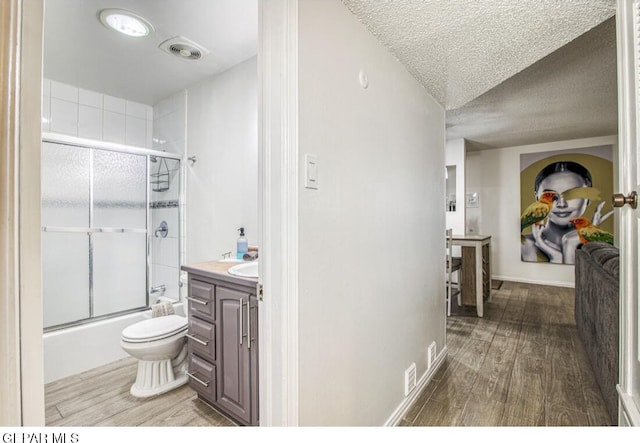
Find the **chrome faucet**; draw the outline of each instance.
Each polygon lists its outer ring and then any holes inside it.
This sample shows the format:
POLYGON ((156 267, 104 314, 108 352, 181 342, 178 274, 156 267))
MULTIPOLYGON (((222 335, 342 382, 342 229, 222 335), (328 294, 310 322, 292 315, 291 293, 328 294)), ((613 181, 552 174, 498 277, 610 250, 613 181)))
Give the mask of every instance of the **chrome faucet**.
POLYGON ((155 237, 159 237, 159 233, 162 238, 166 238, 166 237, 168 233, 168 225, 166 221, 162 221, 160 225, 160 227, 155 230, 154 235, 155 237))

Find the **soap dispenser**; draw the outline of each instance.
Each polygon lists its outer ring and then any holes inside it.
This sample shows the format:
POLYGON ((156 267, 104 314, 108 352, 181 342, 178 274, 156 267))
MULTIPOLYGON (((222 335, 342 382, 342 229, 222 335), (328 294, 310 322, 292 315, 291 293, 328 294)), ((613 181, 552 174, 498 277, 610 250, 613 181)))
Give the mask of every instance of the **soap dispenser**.
POLYGON ((248 251, 248 242, 245 236, 244 229, 242 226, 240 229, 239 227, 240 235, 240 236, 237 241, 237 259, 242 260, 244 256, 248 251))

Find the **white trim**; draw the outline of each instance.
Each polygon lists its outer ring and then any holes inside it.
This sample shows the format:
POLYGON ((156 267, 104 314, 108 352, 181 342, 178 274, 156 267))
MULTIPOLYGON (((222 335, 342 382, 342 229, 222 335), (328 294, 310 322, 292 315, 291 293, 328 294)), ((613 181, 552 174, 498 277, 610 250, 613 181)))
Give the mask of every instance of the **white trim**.
POLYGON ((41 188, 40 184, 41 168, 41 148, 42 66, 44 17, 44 2, 31 2, 22 0, 21 5, 21 42, 19 66, 20 75, 19 164, 19 187, 18 194, 20 211, 19 215, 20 297, 20 321, 22 420, 22 426, 45 426, 44 376, 43 365, 42 275, 41 268, 41 188))
POLYGON ((19 263, 20 257, 19 226, 20 226, 18 197, 19 193, 19 126, 18 122, 20 106, 18 69, 19 67, 21 3, 16 0, 1 3, 0 30, 4 44, 0 51, 0 66, 3 70, 0 74, 0 167, 2 171, 0 178, 0 210, 2 217, 0 224, 0 286, 2 290, 0 298, 0 316, 2 323, 0 346, 0 399, 0 426, 16 426, 22 424, 22 384, 21 380, 20 313, 19 263))
MULTIPOLYGON (((635 345, 638 319, 634 299, 637 295, 637 290, 634 271, 636 265, 637 243, 634 247, 630 246, 635 239, 631 233, 632 215, 629 208, 623 208, 618 211, 617 222, 618 242, 620 246, 620 300, 619 349, 619 384, 617 388, 620 408, 619 413, 619 423, 629 422, 634 425, 640 425, 640 420, 637 406, 631 394, 634 387, 634 368, 638 363, 634 360, 637 356, 637 349, 635 345)), ((617 30, 618 54, 617 58, 618 86, 619 143, 618 148, 618 187, 616 192, 628 192, 635 188, 635 177, 628 167, 639 160, 632 157, 632 150, 636 140, 636 101, 634 31, 635 24, 633 15, 634 1, 617 0, 617 30)))
POLYGON ((260 0, 260 28, 258 61, 259 77, 259 217, 261 258, 259 273, 264 290, 264 299, 260 304, 259 315, 260 339, 260 423, 264 426, 297 426, 299 421, 298 372, 298 182, 298 0, 260 0))
POLYGON ((406 414, 407 412, 416 401, 420 394, 432 379, 434 375, 446 359, 448 352, 447 346, 445 345, 433 365, 421 377, 416 387, 409 396, 406 397, 387 420, 383 426, 397 426, 406 414))
POLYGON ((41 282, 40 219, 41 196, 40 187, 40 158, 43 2, 30 2, 19 0, 4 1, 1 5, 3 22, 0 27, 5 45, 0 51, 2 69, 0 91, 0 166, 3 171, 0 188, 0 211, 4 214, 0 225, 0 284, 2 291, 0 302, 1 333, 0 348, 0 426, 43 426, 45 421, 42 361, 42 319, 37 314, 42 312, 41 282))
POLYGON ((299 175, 298 98, 298 0, 288 0, 287 9, 286 88, 286 97, 283 112, 286 117, 286 123, 283 127, 283 131, 287 138, 283 146, 285 159, 284 163, 287 178, 282 189, 285 193, 285 211, 286 222, 281 224, 282 236, 286 243, 286 265, 283 270, 287 280, 287 321, 283 323, 283 331, 286 331, 287 343, 286 348, 288 352, 282 356, 287 365, 286 374, 287 424, 296 427, 299 423, 299 331, 298 318, 299 312, 298 287, 298 254, 299 244, 298 227, 299 201, 298 197, 299 183, 299 175))
POLYGON ((493 275, 491 280, 499 280, 518 283, 523 283, 541 285, 570 288, 575 288, 575 284, 559 281, 546 281, 514 277, 497 275, 493 275))
POLYGON ((640 426, 640 410, 631 396, 623 392, 620 385, 615 385, 619 395, 619 425, 624 426, 640 426))

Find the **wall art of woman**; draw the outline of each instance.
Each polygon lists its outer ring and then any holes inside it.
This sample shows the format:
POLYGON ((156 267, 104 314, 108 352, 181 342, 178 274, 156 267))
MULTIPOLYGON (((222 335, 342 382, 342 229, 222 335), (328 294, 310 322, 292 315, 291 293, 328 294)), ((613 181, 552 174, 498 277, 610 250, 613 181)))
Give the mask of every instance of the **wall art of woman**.
MULTIPOLYGON (((546 216, 538 222, 532 223, 521 231, 521 260, 527 262, 545 262, 563 264, 574 264, 576 248, 581 241, 575 228, 570 221, 582 216, 588 218, 594 226, 600 226, 608 220, 608 231, 612 230, 612 210, 605 212, 605 202, 601 195, 611 195, 612 183, 612 163, 608 160, 587 155, 573 156, 576 161, 570 160, 571 156, 552 156, 534 163, 521 172, 521 180, 529 181, 528 200, 523 196, 521 203, 522 208, 521 220, 526 213, 527 209, 545 202, 549 208, 543 212, 546 216), (533 181, 529 176, 536 171, 533 181), (607 169, 611 169, 606 174, 602 171, 607 169)), ((521 183, 526 196, 527 183, 521 183)))

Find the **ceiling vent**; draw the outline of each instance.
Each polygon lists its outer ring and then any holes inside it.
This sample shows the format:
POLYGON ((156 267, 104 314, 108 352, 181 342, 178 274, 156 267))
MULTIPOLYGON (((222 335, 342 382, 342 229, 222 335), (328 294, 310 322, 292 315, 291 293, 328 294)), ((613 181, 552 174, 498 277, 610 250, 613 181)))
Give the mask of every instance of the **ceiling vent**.
POLYGON ((159 48, 181 59, 194 60, 198 60, 210 53, 209 51, 196 43, 184 37, 174 37, 163 42, 159 46, 159 48))

